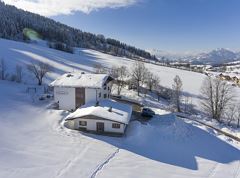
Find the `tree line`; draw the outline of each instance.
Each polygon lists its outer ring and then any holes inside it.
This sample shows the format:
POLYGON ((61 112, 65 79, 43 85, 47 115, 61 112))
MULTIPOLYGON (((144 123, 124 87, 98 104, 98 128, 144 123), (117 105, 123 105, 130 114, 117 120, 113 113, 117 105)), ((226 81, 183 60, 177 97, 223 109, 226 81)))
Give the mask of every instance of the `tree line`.
MULTIPOLYGON (((191 97, 184 96, 182 89, 183 87, 183 83, 180 77, 177 75, 173 78, 172 88, 166 88, 160 85, 160 77, 154 74, 146 68, 145 63, 140 61, 136 61, 129 70, 124 66, 114 66, 109 69, 104 68, 101 64, 95 66, 95 73, 108 73, 115 78, 115 83, 117 91, 117 95, 121 95, 121 92, 124 87, 128 86, 129 89, 135 89, 139 97, 141 93, 142 94, 146 94, 148 92, 154 93, 159 102, 161 98, 169 100, 169 109, 174 112, 183 112, 187 114, 194 114, 194 110, 193 105, 191 101, 191 97)), ((201 99, 200 102, 201 109, 206 116, 215 120, 221 123, 224 123, 230 126, 235 124, 239 129, 240 125, 240 100, 236 97, 234 87, 228 83, 217 78, 209 76, 207 76, 203 82, 200 92, 201 99)))
MULTIPOLYGON (((37 81, 38 85, 42 85, 43 84, 43 80, 49 72, 53 71, 52 67, 48 64, 43 62, 35 62, 37 63, 32 62, 26 65, 26 69, 32 74, 37 81)), ((23 66, 17 64, 15 68, 15 72, 11 73, 7 73, 7 66, 4 59, 0 59, 0 80, 4 80, 13 81, 20 83, 24 82, 23 81, 23 66)))
POLYGON ((106 68, 100 64, 95 65, 94 67, 95 69, 95 73, 107 73, 112 76, 115 80, 114 79, 115 88, 116 86, 117 95, 121 95, 122 90, 123 88, 128 86, 128 89, 132 89, 136 90, 138 96, 142 95, 143 93, 145 97, 146 96, 148 92, 154 93, 159 102, 161 97, 170 101, 172 110, 179 112, 181 112, 181 103, 182 81, 178 75, 174 77, 172 88, 168 88, 161 86, 160 81, 161 81, 159 76, 149 71, 144 62, 140 61, 135 61, 131 68, 129 69, 128 69, 124 66, 114 66, 110 68, 106 68))

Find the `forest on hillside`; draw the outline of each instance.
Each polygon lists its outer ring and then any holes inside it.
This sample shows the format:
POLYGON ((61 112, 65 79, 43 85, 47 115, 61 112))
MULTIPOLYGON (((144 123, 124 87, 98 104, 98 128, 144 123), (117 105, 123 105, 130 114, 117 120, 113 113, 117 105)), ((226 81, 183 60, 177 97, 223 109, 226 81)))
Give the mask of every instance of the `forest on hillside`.
POLYGON ((0 38, 10 39, 11 40, 22 41, 27 40, 23 32, 26 28, 34 30, 40 34, 43 39, 55 43, 62 43, 70 47, 74 47, 87 48, 96 50, 113 55, 117 56, 126 57, 134 59, 140 59, 142 58, 152 60, 156 60, 155 56, 146 51, 126 44, 114 39, 106 38, 102 35, 98 35, 82 31, 63 24, 42 16, 22 10, 18 9, 13 6, 7 5, 3 2, 0 1, 0 38))

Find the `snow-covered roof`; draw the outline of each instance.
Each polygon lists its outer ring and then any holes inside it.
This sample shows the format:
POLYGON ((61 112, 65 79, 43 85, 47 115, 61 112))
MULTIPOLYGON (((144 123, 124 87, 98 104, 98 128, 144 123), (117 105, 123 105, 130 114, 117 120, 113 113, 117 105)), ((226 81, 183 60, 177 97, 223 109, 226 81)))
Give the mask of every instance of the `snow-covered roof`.
POLYGON ((130 120, 132 113, 132 108, 130 105, 117 102, 113 100, 105 99, 99 101, 99 105, 97 107, 95 102, 91 102, 85 105, 78 109, 73 113, 72 113, 68 116, 67 116, 66 120, 71 120, 82 117, 92 115, 90 116, 94 116, 99 117, 104 119, 113 121, 121 123, 128 124, 130 120), (110 106, 112 108, 110 112, 109 110, 110 106))
POLYGON ((105 74, 92 74, 78 73, 74 72, 76 73, 67 73, 61 76, 51 83, 50 86, 69 87, 75 87, 92 88, 102 88, 102 87, 109 78, 112 79, 109 75, 105 74))

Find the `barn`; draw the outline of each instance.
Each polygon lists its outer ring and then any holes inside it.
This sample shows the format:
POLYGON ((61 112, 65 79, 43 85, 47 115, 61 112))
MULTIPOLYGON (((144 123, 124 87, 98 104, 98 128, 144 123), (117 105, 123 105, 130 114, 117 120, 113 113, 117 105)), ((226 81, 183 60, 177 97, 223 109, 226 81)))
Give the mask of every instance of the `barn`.
POLYGON ((84 105, 68 116, 65 120, 65 124, 64 124, 67 128, 84 131, 95 132, 100 134, 104 134, 108 133, 109 134, 120 135, 124 134, 125 131, 130 120, 132 113, 132 108, 130 105, 117 102, 113 100, 107 99, 103 99, 98 102, 91 102, 84 105))
POLYGON ((68 110, 72 111, 89 102, 96 102, 100 100, 100 99, 104 99, 109 98, 110 92, 110 90, 112 83, 113 78, 106 74, 89 74, 76 72, 74 73, 67 73, 61 76, 51 83, 50 86, 53 87, 54 93, 54 98, 55 102, 59 104, 59 109, 68 110))

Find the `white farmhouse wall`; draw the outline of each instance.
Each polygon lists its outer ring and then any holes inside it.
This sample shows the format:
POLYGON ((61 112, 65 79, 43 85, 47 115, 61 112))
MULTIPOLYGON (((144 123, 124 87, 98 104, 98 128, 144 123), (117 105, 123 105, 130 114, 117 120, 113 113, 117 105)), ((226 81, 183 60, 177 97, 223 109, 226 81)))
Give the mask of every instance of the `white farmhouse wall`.
POLYGON ((112 128, 112 124, 117 122, 115 122, 106 120, 101 120, 87 119, 79 118, 74 120, 75 122, 74 126, 75 128, 73 129, 79 129, 79 127, 84 127, 89 131, 97 131, 97 122, 103 122, 104 124, 104 132, 121 133, 123 134, 125 130, 126 125, 124 124, 120 124, 120 128, 112 128), (87 126, 81 126, 79 125, 79 121, 85 121, 87 122, 87 126))
POLYGON ((96 89, 86 88, 85 91, 85 103, 90 102, 95 102, 96 100, 96 96, 97 92, 96 94, 96 89))
POLYGON ((75 99, 75 88, 58 87, 54 87, 54 98, 55 102, 59 102, 59 109, 68 110, 76 109, 75 108, 75 104, 76 106, 75 99))
POLYGON ((75 124, 74 120, 70 120, 64 123, 64 125, 65 127, 71 129, 75 129, 75 125, 73 124, 75 124))
POLYGON ((106 98, 109 98, 110 90, 109 89, 111 86, 111 82, 109 82, 104 88, 104 85, 102 89, 101 90, 101 94, 102 92, 101 98, 104 98, 105 93, 106 94, 106 98))
MULTIPOLYGON (((55 102, 59 102, 59 109, 68 110, 75 110, 76 108, 76 107, 75 88, 65 87, 54 87, 54 98, 55 102)), ((85 103, 92 102, 96 102, 96 98, 98 101, 105 98, 104 95, 107 98, 109 98, 110 91, 109 90, 110 85, 111 87, 111 83, 110 81, 107 85, 100 89, 86 88, 85 89, 85 103)))
POLYGON ((101 94, 102 92, 101 98, 104 98, 104 95, 105 93, 108 99, 108 87, 106 86, 101 89, 101 94))

